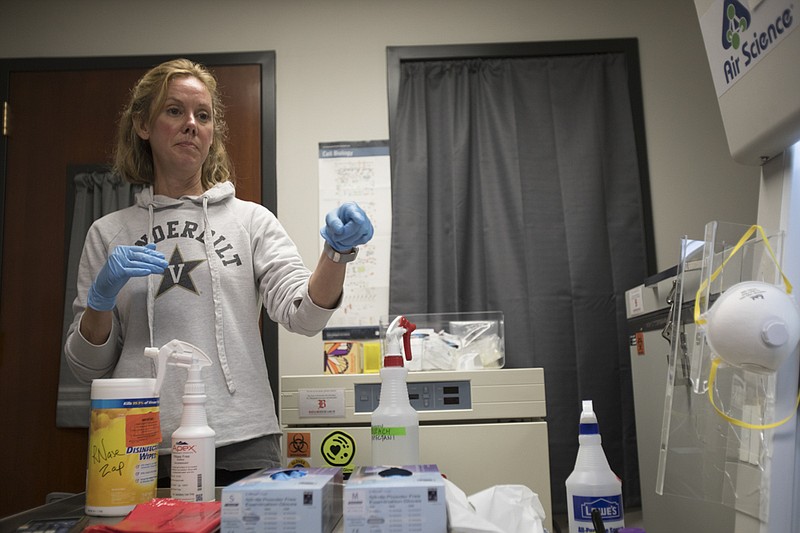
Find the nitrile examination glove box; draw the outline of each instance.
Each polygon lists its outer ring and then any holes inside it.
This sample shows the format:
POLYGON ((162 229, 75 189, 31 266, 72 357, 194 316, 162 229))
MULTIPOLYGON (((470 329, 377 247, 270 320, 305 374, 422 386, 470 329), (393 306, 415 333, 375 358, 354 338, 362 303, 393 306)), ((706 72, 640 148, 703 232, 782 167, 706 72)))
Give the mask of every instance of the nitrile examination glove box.
POLYGON ((410 465, 406 466, 357 466, 344 486, 344 533, 350 533, 441 533, 447 530, 447 514, 445 494, 445 483, 436 465, 410 465))
POLYGON ((342 494, 343 476, 340 468, 302 468, 292 469, 277 468, 262 470, 223 488, 221 499, 221 533, 252 533, 265 531, 276 532, 319 532, 328 533, 333 531, 342 516, 342 494))

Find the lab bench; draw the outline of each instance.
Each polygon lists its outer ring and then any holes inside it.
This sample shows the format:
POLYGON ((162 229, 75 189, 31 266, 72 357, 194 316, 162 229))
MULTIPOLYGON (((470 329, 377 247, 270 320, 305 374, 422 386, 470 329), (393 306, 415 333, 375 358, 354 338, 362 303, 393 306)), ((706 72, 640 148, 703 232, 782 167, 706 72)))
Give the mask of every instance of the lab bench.
MULTIPOLYGON (((0 533, 14 533, 21 526, 33 520, 68 518, 87 518, 76 531, 82 531, 82 528, 97 524, 115 524, 121 521, 124 517, 120 516, 112 517, 88 517, 84 514, 85 506, 85 493, 78 493, 7 517, 0 519, 0 533)), ((167 488, 158 488, 156 498, 168 498, 171 491, 167 488)), ((216 492, 216 499, 220 500, 222 487, 217 487, 216 492)), ((52 533, 65 533, 60 531, 52 533)))
MULTIPOLYGON (((100 524, 117 524, 125 517, 88 517, 84 515, 85 501, 85 493, 80 493, 0 519, 0 533, 15 533, 19 527, 32 520, 70 518, 84 518, 78 528, 67 530, 71 533, 76 533, 91 525, 100 524)), ((169 498, 169 489, 158 488, 156 498, 169 498)), ((341 519, 332 533, 341 533, 344 529, 343 519, 341 519)), ((220 502, 222 487, 216 487, 216 499, 220 502)), ((48 533, 67 533, 67 531, 53 530, 48 533)))
MULTIPOLYGON (((102 524, 115 524, 121 521, 124 517, 89 517, 84 514, 85 502, 85 493, 79 493, 0 519, 0 533, 15 533, 19 527, 33 520, 47 519, 78 518, 84 519, 79 526, 69 530, 69 533, 76 533, 91 525, 102 524)), ((169 488, 158 488, 156 498, 169 498, 169 488)), ((332 533, 342 533, 344 529, 344 519, 340 520, 332 533)), ((216 499, 220 502, 222 487, 216 487, 216 499)), ((50 533, 67 533, 67 531, 52 529, 50 533)), ((545 533, 552 530, 545 527, 545 533)))
MULTIPOLYGON (((19 527, 33 520, 71 518, 84 518, 79 526, 74 529, 69 529, 69 533, 76 533, 91 525, 102 524, 117 524, 125 517, 120 516, 114 517, 99 517, 95 516, 89 517, 84 514, 85 504, 85 493, 80 493, 0 519, 0 533, 15 533, 19 527)), ((169 488, 158 488, 156 498, 168 498, 170 494, 169 488)), ((344 525, 341 519, 332 533, 342 533, 344 525)), ((222 487, 216 487, 216 500, 220 502, 222 487)), ((53 530, 49 533, 67 533, 66 531, 59 531, 53 530)))

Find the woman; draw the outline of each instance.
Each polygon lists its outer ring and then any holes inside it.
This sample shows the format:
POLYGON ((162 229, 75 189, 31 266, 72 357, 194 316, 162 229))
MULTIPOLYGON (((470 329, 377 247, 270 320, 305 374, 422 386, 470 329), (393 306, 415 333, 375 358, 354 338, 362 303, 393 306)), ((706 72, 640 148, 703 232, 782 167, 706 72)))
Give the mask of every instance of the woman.
MULTIPOLYGON (((357 247, 372 238, 373 229, 367 216, 355 203, 346 203, 327 215, 321 234, 327 243, 313 274, 304 266, 297 249, 275 216, 262 206, 235 198, 231 166, 225 148, 226 127, 215 79, 205 68, 182 58, 156 66, 137 83, 120 121, 115 159, 115 171, 133 183, 146 185, 133 206, 110 214, 95 222, 87 234, 78 276, 78 295, 73 305, 74 317, 65 345, 67 361, 75 374, 84 381, 105 377, 154 377, 153 362, 142 355, 145 346, 159 347, 174 339, 190 342, 211 357, 215 364, 203 371, 208 399, 206 406, 210 426, 216 431, 217 485, 224 485, 256 469, 280 465, 280 429, 268 380, 258 323, 262 303, 271 318, 289 330, 309 336, 319 333, 340 303, 347 262, 355 258, 357 247)), ((160 402, 162 440, 159 476, 169 475, 169 439, 181 420, 184 373, 169 371, 162 386, 160 402)))

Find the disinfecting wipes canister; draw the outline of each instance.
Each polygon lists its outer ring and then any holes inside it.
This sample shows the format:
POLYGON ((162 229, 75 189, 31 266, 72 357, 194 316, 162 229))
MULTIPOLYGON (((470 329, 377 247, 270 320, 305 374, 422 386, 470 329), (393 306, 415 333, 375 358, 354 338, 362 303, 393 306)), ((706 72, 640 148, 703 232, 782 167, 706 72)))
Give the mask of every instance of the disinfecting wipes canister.
POLYGON ((147 502, 156 496, 158 465, 158 449, 161 439, 159 411, 159 399, 154 393, 155 379, 96 379, 91 384, 91 416, 87 465, 86 514, 97 516, 124 516, 138 504, 147 502))

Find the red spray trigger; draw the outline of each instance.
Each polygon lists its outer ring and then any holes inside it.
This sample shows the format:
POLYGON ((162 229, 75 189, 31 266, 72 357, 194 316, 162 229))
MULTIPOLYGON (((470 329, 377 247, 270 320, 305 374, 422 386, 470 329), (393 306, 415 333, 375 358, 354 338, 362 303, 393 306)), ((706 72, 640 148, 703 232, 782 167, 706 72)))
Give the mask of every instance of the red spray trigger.
POLYGON ((404 316, 402 316, 399 321, 398 326, 404 328, 405 332, 403 335, 403 340, 405 357, 406 361, 412 361, 411 342, 411 333, 416 329, 416 325, 412 323, 404 316))

